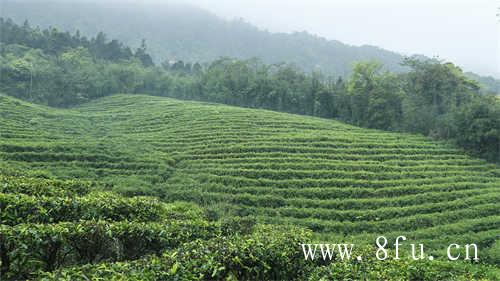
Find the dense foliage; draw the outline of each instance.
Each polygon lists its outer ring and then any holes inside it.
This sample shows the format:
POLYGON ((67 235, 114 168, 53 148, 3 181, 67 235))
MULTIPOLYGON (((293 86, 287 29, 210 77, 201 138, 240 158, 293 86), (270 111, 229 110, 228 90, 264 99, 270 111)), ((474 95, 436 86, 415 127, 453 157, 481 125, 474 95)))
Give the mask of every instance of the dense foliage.
POLYGON ((315 72, 307 74, 290 64, 267 65, 255 59, 243 61, 223 58, 206 65, 177 62, 166 62, 159 66, 154 66, 143 40, 142 47, 133 52, 114 39, 108 43, 102 33, 91 39, 58 31, 54 29, 46 30, 33 29, 26 23, 19 27, 11 21, 0 19, 2 39, 0 63, 0 79, 2 92, 27 100, 58 106, 68 106, 119 92, 148 94, 223 103, 233 105, 274 110, 337 119, 363 127, 420 133, 442 139, 450 139, 462 147, 492 161, 500 161, 500 102, 496 96, 481 93, 477 83, 467 78, 459 68, 450 63, 409 58, 404 63, 411 70, 405 74, 396 74, 383 71, 381 65, 375 62, 356 63, 348 80, 332 79, 315 72))
MULTIPOLYGON (((53 180, 49 179, 0 175, 1 198, 10 198, 10 202, 0 204, 2 214, 25 202, 26 195, 34 192, 43 198, 49 198, 55 202, 68 201, 79 207, 81 200, 103 201, 102 204, 89 205, 81 210, 82 217, 78 220, 70 215, 61 218, 58 204, 45 204, 43 213, 49 216, 54 213, 54 220, 42 220, 37 223, 10 220, 8 225, 0 224, 0 276, 5 280, 179 280, 328 280, 336 279, 377 280, 500 280, 500 271, 495 266, 459 262, 395 260, 379 261, 374 258, 375 249, 367 245, 355 250, 353 255, 362 255, 366 258, 362 262, 355 260, 340 261, 336 254, 333 262, 305 261, 298 245, 312 240, 311 232, 302 228, 287 226, 256 225, 252 218, 226 218, 218 222, 206 221, 206 213, 193 204, 179 203, 169 204, 161 203, 152 198, 125 198, 113 193, 95 193, 86 182, 53 180), (134 202, 150 200, 155 207, 149 208, 134 202), (103 213, 106 205, 106 216, 94 215, 103 213), (131 213, 143 215, 130 217, 131 213)), ((497 250, 494 246, 487 251, 492 252, 490 262, 494 264, 497 250)), ((483 219, 482 224, 487 225, 494 221, 483 219)))

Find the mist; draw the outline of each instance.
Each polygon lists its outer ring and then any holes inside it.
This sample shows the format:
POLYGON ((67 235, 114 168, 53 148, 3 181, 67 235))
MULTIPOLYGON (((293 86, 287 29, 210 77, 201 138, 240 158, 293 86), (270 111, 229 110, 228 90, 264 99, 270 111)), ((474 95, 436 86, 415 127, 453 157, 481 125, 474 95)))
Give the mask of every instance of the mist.
POLYGON ((500 19, 496 16, 500 2, 493 0, 459 1, 447 0, 392 1, 344 0, 339 1, 319 0, 206 0, 186 0, 175 2, 189 3, 208 10, 228 20, 241 18, 261 28, 274 32, 306 31, 330 39, 335 39, 351 45, 373 45, 408 55, 413 54, 421 54, 431 57, 435 57, 458 64, 466 71, 471 71, 484 75, 500 76, 500 19))
MULTIPOLYGON (((204 0, 104 0, 99 2, 111 2, 115 5, 130 3, 145 7, 153 5, 175 3, 186 4, 204 9, 226 20, 243 20, 264 30, 289 33, 296 31, 305 31, 318 36, 356 46, 371 45, 379 47, 405 55, 417 54, 452 62, 465 70, 488 76, 500 78, 500 15, 500 0, 410 0, 406 1, 386 0, 370 1, 366 0, 204 0)), ((159 13, 164 9, 169 9, 168 5, 160 5, 154 8, 159 13)), ((77 2, 95 2, 95 0, 73 0, 77 2)), ((38 0, 43 3, 50 0, 38 0)), ((102 27, 96 26, 96 31, 102 27)))

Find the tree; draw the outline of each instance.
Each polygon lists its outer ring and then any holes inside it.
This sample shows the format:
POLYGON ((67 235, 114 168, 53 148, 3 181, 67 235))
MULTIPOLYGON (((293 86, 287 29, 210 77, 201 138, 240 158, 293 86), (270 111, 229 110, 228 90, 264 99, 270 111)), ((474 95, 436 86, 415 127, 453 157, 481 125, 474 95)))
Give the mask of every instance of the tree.
POLYGON ((479 92, 479 87, 477 83, 468 79, 463 73, 461 69, 450 63, 445 63, 435 60, 421 60, 414 58, 407 58, 403 64, 411 68, 411 71, 406 75, 405 90, 408 94, 408 99, 405 104, 407 113, 405 117, 406 128, 411 131, 434 135, 438 137, 447 137, 450 131, 441 130, 446 127, 442 125, 453 116, 449 115, 462 105, 470 102, 471 98, 479 92))
POLYGON ((499 99, 494 96, 484 97, 478 98, 463 107, 455 113, 455 118, 456 122, 455 127, 456 131, 453 137, 459 145, 471 151, 475 151, 477 154, 490 160, 500 162, 500 104, 499 99))
POLYGON ((354 64, 352 73, 348 81, 347 87, 347 91, 349 95, 351 107, 351 112, 350 121, 355 124, 362 126, 367 124, 369 118, 367 110, 370 102, 370 99, 373 94, 376 87, 377 79, 377 75, 379 75, 381 70, 381 66, 378 62, 372 61, 367 62, 361 62, 354 64))
POLYGON ((135 56, 135 57, 139 59, 144 66, 147 67, 154 66, 153 60, 152 60, 151 56, 147 53, 147 49, 146 40, 144 39, 142 39, 141 45, 140 47, 136 49, 135 56))
POLYGON ((367 111, 369 118, 367 123, 367 127, 388 130, 396 130, 400 128, 403 114, 403 101, 407 94, 403 90, 401 80, 399 76, 388 72, 386 72, 376 77, 376 84, 373 93, 370 97, 367 111))

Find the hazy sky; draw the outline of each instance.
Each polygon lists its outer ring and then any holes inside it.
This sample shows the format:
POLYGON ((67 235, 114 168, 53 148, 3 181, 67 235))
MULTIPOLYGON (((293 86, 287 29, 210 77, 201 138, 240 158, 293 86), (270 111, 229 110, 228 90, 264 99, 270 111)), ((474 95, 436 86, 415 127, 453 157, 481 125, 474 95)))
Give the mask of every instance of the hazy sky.
POLYGON ((227 19, 241 18, 263 29, 287 32, 304 30, 331 39, 336 39, 348 44, 357 45, 369 44, 378 46, 405 54, 423 54, 431 57, 436 56, 456 63, 468 71, 472 71, 485 75, 493 75, 500 78, 500 26, 499 19, 496 15, 500 6, 500 0, 381 0, 182 0, 176 2, 187 2, 199 6, 227 19))

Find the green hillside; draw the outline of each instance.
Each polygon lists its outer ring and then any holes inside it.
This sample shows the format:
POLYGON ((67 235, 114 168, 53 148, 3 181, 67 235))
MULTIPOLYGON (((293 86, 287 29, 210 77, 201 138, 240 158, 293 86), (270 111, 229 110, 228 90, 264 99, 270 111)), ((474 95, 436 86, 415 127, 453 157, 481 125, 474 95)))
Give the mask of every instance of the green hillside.
MULTIPOLYGON (((24 248, 10 256, 19 265, 1 266, 8 276, 28 276, 37 270, 47 271, 95 262, 107 262, 103 267, 87 266, 64 270, 47 278, 94 276, 109 274, 140 280, 156 278, 145 274, 160 271, 169 276, 177 274, 211 274, 211 267, 195 269, 209 257, 163 255, 160 260, 145 256, 179 248, 189 252, 198 247, 215 250, 214 259, 221 258, 218 239, 227 239, 236 245, 229 256, 239 251, 253 250, 239 248, 242 241, 268 241, 285 252, 282 260, 277 260, 263 247, 259 261, 283 268, 292 260, 299 263, 301 254, 295 246, 307 239, 317 241, 345 241, 371 245, 378 235, 383 234, 390 239, 403 234, 413 242, 422 241, 437 258, 443 258, 443 248, 452 243, 476 243, 480 249, 481 262, 494 267, 457 263, 443 263, 444 269, 433 271, 440 263, 426 264, 421 273, 425 280, 437 280, 427 272, 465 272, 467 280, 487 275, 493 280, 498 271, 500 220, 500 166, 469 157, 456 148, 421 136, 364 129, 325 119, 258 110, 140 95, 114 95, 71 109, 55 109, 28 103, 0 95, 0 201, 2 226, 0 233, 6 249, 24 248), (280 226, 290 225, 309 228, 314 232, 314 239, 298 229, 277 230, 257 225, 255 232, 245 233, 245 221, 228 222, 233 229, 219 222, 232 217, 245 217, 250 220, 280 226), (61 263, 50 262, 51 245, 70 249, 61 263), (82 247, 96 247, 95 252, 80 252, 72 241, 82 247), (201 239, 203 246, 188 244, 195 239, 201 239), (148 195, 156 197, 129 197, 133 195, 148 195), (106 241, 115 241, 111 250, 106 241), (171 271, 179 263, 185 267, 171 271), (138 260, 134 263, 119 263, 128 260, 138 260), (38 262, 29 261, 34 254, 38 262), (19 243, 27 243, 28 248, 21 247, 19 243), (220 235, 231 232, 229 238, 220 235)), ((251 269, 237 269, 240 279, 251 278, 253 269, 262 273, 262 279, 297 277, 299 272, 269 272, 250 261, 251 269)), ((396 268, 391 274, 405 274, 413 266, 406 261, 394 264, 374 262, 371 274, 396 268)), ((227 260, 219 261, 223 267, 215 279, 233 274, 227 260)), ((310 275, 315 278, 334 273, 322 267, 310 275)), ((352 264, 336 271, 352 272, 352 264)))

